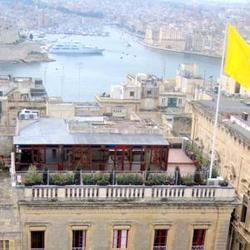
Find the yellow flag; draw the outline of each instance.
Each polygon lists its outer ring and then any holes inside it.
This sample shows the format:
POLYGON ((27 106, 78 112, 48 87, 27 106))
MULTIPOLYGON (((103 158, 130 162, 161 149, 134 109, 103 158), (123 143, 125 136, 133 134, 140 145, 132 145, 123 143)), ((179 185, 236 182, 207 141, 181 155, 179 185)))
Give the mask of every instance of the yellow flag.
POLYGON ((243 39, 239 33, 235 28, 233 25, 229 24, 228 28, 227 41, 226 55, 225 57, 224 72, 234 79, 236 81, 241 85, 246 88, 250 88, 250 45, 243 39))

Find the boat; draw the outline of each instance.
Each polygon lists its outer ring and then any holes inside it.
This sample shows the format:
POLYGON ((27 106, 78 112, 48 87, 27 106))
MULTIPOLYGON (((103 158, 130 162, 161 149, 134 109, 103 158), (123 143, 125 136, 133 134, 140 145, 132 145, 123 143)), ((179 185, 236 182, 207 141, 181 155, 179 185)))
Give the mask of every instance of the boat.
POLYGON ((50 49, 50 53, 55 54, 81 54, 96 55, 100 55, 103 53, 104 49, 101 49, 97 47, 90 47, 82 44, 76 43, 66 43, 64 44, 57 44, 51 47, 53 48, 50 49))

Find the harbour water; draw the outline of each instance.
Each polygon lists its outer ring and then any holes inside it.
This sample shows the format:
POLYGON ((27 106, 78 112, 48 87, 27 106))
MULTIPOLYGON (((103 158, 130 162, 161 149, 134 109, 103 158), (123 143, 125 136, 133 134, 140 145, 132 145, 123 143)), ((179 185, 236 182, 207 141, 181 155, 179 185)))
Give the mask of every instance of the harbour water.
POLYGON ((106 37, 80 36, 68 36, 50 35, 47 39, 61 41, 78 41, 90 46, 95 46, 106 49, 102 56, 67 55, 51 55, 49 56, 57 61, 46 63, 18 64, 0 64, 0 74, 10 74, 16 76, 29 76, 43 79, 47 91, 50 96, 62 96, 65 101, 94 101, 96 93, 108 92, 111 85, 119 84, 126 79, 126 74, 141 72, 154 74, 160 77, 171 77, 175 76, 178 65, 182 63, 196 63, 199 67, 200 76, 207 78, 211 76, 215 79, 219 76, 220 59, 191 55, 186 55, 172 52, 158 51, 144 47, 138 43, 137 39, 117 29, 109 28, 110 36, 106 37))

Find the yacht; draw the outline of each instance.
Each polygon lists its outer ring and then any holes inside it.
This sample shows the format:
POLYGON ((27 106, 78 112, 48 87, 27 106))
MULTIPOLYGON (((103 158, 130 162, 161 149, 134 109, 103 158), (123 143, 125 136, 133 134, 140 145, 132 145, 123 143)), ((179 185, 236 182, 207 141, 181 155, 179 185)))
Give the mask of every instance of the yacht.
POLYGON ((50 53, 55 54, 77 54, 100 55, 103 53, 104 49, 101 49, 97 47, 91 47, 84 45, 76 43, 71 43, 67 44, 57 44, 51 47, 53 48, 50 49, 50 53))

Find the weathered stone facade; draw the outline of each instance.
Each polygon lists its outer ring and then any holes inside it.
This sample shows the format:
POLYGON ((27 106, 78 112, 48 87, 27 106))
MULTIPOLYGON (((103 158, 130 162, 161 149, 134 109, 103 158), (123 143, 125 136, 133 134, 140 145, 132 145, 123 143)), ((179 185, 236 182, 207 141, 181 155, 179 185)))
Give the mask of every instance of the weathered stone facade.
POLYGON ((228 231, 233 204, 195 203, 176 202, 143 203, 123 201, 117 202, 79 202, 59 203, 51 201, 52 202, 36 202, 20 203, 20 209, 23 249, 29 249, 29 240, 30 229, 34 230, 37 227, 44 228, 45 232, 46 245, 45 249, 71 249, 72 226, 81 226, 87 230, 86 250, 105 250, 112 249, 112 232, 115 227, 128 228, 129 231, 128 244, 128 250, 148 250, 153 249, 153 245, 154 229, 159 228, 168 229, 167 249, 176 250, 191 249, 193 232, 193 228, 202 228, 207 230, 205 245, 205 250, 226 250, 228 231))
MULTIPOLYGON (((216 149, 216 157, 218 164, 220 167, 220 173, 224 178, 228 179, 240 195, 243 202, 243 196, 247 210, 246 220, 241 221, 243 206, 240 206, 236 211, 235 216, 235 220, 233 224, 234 230, 232 230, 232 246, 231 250, 242 249, 250 250, 250 226, 249 222, 250 212, 250 184, 250 140, 245 133, 241 133, 244 129, 239 130, 230 125, 227 121, 223 119, 229 115, 237 113, 231 111, 227 113, 221 113, 217 133, 215 149, 216 149)), ((214 123, 214 114, 213 110, 210 110, 205 106, 195 102, 189 107, 192 113, 192 124, 191 139, 199 145, 205 155, 209 155, 214 123)), ((232 107, 233 109, 233 102, 232 107)))

